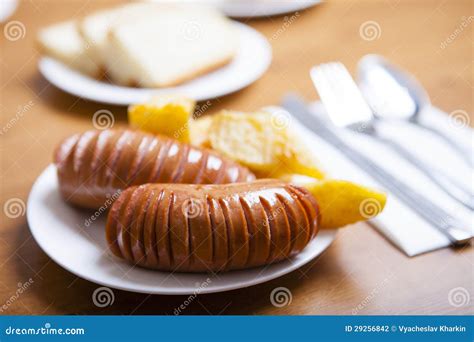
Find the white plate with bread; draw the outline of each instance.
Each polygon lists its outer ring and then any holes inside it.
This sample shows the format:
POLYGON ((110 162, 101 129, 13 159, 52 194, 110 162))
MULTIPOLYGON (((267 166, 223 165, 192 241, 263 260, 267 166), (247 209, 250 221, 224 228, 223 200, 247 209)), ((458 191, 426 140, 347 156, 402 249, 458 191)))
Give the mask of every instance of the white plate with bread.
POLYGON ((274 279, 297 269, 321 254, 332 243, 338 230, 323 230, 308 244, 304 250, 290 259, 270 265, 242 270, 219 273, 193 273, 165 272, 147 269, 133 265, 112 255, 108 247, 105 235, 105 214, 92 219, 95 211, 80 210, 67 204, 59 193, 56 167, 52 164, 40 175, 29 194, 27 216, 30 229, 36 241, 48 256, 62 267, 81 278, 109 287, 128 291, 152 294, 164 294, 169 295, 210 293, 226 291, 251 286, 274 279))
POLYGON ((39 62, 40 72, 54 85, 67 92, 85 99, 112 104, 123 105, 145 101, 153 95, 169 93, 179 93, 198 100, 206 100, 234 92, 254 82, 267 70, 271 61, 271 48, 267 40, 258 32, 246 25, 231 21, 214 9, 201 6, 142 3, 134 3, 91 14, 81 19, 59 23, 42 29, 38 34, 38 43, 44 55, 39 62))

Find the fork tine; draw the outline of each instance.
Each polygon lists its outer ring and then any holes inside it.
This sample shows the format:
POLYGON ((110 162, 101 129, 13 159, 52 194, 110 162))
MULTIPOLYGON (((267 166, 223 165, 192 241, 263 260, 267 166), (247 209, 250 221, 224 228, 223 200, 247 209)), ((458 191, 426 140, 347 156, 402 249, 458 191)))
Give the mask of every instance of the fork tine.
POLYGON ((337 100, 336 94, 333 90, 328 78, 326 76, 322 66, 312 67, 310 74, 314 84, 320 96, 321 100, 326 108, 327 113, 340 113, 340 107, 337 100))
POLYGON ((371 109, 366 102, 363 96, 355 82, 346 67, 340 62, 335 62, 337 63, 332 63, 331 68, 332 74, 335 80, 339 86, 341 90, 340 91, 345 93, 345 104, 348 111, 347 115, 351 115, 348 113, 355 113, 360 121, 370 121, 373 117, 373 113, 371 109))
POLYGON ((340 98, 340 94, 335 90, 335 86, 333 78, 328 70, 328 64, 322 64, 311 68, 311 77, 316 88, 325 107, 327 114, 336 126, 346 126, 346 111, 340 98))
POLYGON ((373 118, 373 114, 345 66, 339 62, 329 62, 313 67, 311 71, 311 75, 314 83, 330 117, 334 124, 338 126, 349 126, 362 123, 368 123, 373 118))
POLYGON ((351 94, 350 90, 345 82, 340 82, 343 77, 340 67, 338 69, 337 62, 331 62, 323 65, 324 72, 331 85, 333 91, 335 95, 341 112, 340 117, 344 127, 360 120, 357 118, 351 117, 351 113, 354 109, 351 103, 351 94))

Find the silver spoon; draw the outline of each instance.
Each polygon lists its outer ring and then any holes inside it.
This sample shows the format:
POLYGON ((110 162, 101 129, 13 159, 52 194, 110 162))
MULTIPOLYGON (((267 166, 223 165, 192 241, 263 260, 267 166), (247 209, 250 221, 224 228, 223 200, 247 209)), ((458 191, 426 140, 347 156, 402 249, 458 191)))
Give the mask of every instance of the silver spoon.
POLYGON ((442 132, 433 127, 422 124, 419 120, 420 114, 424 108, 432 106, 429 97, 424 89, 421 85, 414 77, 398 68, 379 55, 371 55, 364 56, 359 62, 358 67, 358 80, 359 86, 364 96, 374 111, 374 114, 380 119, 392 119, 405 120, 431 132, 441 138, 455 150, 470 167, 474 167, 473 152, 461 146, 442 132))

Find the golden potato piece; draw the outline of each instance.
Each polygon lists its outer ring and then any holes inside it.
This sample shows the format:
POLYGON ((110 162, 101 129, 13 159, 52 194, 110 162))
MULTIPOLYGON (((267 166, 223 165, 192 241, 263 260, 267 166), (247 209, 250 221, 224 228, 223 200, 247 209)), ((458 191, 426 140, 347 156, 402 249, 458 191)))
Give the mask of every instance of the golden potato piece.
POLYGON ((321 228, 326 229, 332 229, 342 227, 360 221, 364 221, 375 217, 382 211, 386 203, 386 194, 374 189, 373 189, 347 181, 330 179, 320 180, 305 176, 299 175, 287 175, 280 178, 291 183, 305 187, 313 194, 319 203, 321 215, 321 228))
POLYGON ((195 101, 178 95, 155 96, 148 102, 129 106, 128 111, 128 118, 131 126, 154 134, 160 134, 165 135, 183 142, 189 142, 190 137, 189 126, 189 122, 195 109, 195 101))
POLYGON ((222 111, 213 117, 209 130, 209 137, 210 147, 248 167, 260 177, 271 177, 275 178, 282 174, 293 173, 303 174, 318 178, 323 178, 324 174, 313 154, 290 128, 276 125, 270 113, 263 111, 252 113, 246 113, 230 111, 222 111))

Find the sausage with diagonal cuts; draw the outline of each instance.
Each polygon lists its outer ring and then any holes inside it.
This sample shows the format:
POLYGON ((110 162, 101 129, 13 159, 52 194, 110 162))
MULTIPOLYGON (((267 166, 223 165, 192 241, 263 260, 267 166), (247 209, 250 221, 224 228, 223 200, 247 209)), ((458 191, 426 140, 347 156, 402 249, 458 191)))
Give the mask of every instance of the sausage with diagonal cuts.
POLYGON ((124 191, 113 205, 109 213, 106 228, 106 233, 108 244, 113 254, 137 265, 160 270, 190 272, 211 272, 254 267, 284 260, 302 251, 318 232, 319 211, 316 199, 305 189, 276 180, 259 180, 254 182, 223 185, 161 184, 147 184, 130 188, 124 191))
POLYGON ((251 181, 256 177, 246 168, 210 150, 194 147, 163 136, 158 136, 135 130, 123 130, 107 129, 105 130, 92 130, 72 136, 63 141, 55 151, 54 160, 57 167, 59 185, 62 196, 70 203, 83 207, 97 209, 109 201, 109 205, 119 195, 120 191, 130 186, 148 183, 182 183, 205 184, 220 184, 251 181))

